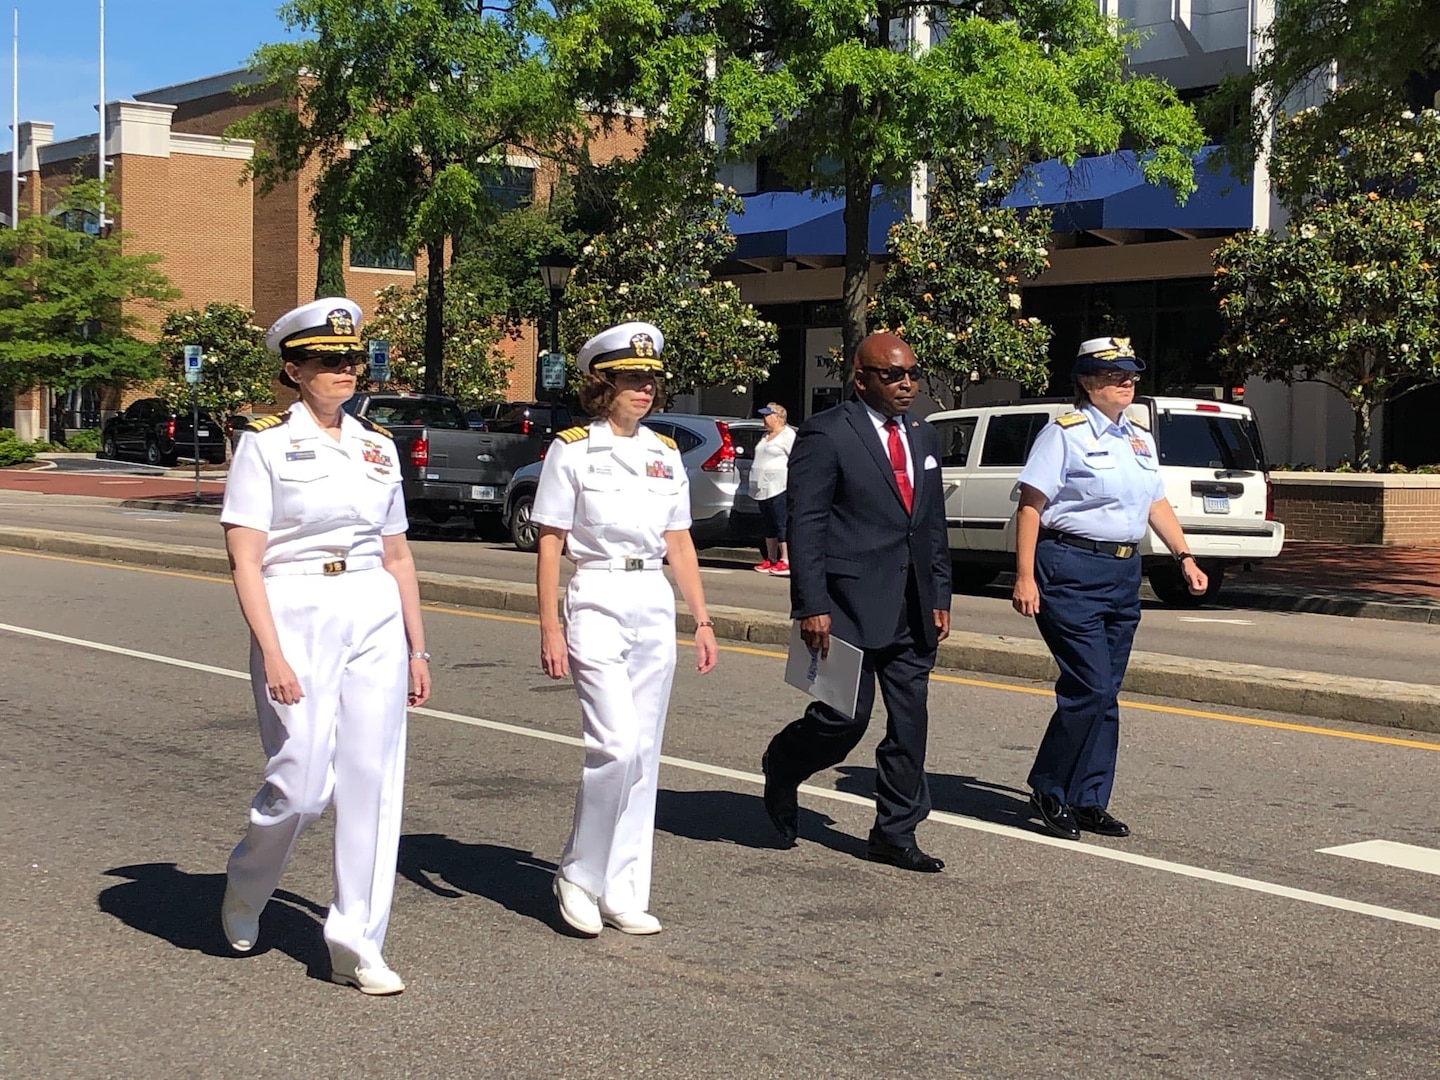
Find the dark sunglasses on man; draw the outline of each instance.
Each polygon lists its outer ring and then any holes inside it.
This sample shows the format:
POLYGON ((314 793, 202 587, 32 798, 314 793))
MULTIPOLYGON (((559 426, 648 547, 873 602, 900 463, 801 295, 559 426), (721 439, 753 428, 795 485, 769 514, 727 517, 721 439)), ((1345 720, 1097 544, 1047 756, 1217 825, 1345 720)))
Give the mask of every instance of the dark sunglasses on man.
POLYGON ((888 385, 897 384, 907 379, 917 384, 923 373, 918 364, 907 367, 882 367, 866 365, 862 365, 862 370, 873 375, 881 382, 888 385))

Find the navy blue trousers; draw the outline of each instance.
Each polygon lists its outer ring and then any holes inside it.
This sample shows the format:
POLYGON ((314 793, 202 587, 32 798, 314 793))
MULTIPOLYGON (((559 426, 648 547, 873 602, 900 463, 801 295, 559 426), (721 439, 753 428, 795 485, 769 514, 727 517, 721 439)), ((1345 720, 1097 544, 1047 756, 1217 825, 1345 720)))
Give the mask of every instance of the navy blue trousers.
POLYGON ((1049 795, 1069 806, 1106 808, 1111 794, 1118 751, 1118 699, 1140 615, 1141 558, 1121 559, 1044 539, 1037 545, 1035 571, 1041 601, 1036 623, 1061 672, 1055 686, 1056 706, 1036 756, 1028 781, 1036 793, 1049 795))
POLYGON ((927 646, 922 619, 933 619, 933 613, 921 609, 913 572, 907 582, 907 597, 893 643, 885 648, 864 650, 855 718, 846 717, 823 703, 812 702, 801 717, 784 728, 772 740, 768 748, 769 773, 779 784, 799 784, 845 760, 863 738, 873 710, 877 680, 887 715, 886 733, 876 749, 876 815, 874 831, 892 844, 909 847, 915 843, 915 828, 931 811, 931 797, 924 767, 928 732, 928 679, 936 659, 936 650, 927 646))

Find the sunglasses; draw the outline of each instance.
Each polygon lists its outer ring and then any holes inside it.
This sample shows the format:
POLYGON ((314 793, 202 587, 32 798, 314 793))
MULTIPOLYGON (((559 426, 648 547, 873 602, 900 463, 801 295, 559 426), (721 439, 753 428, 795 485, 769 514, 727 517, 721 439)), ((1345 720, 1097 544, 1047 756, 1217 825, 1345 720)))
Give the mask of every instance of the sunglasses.
POLYGON ((369 364, 366 354, 341 354, 337 355, 314 356, 307 359, 313 359, 320 367, 330 371, 336 371, 344 369, 356 369, 365 367, 369 364))
POLYGON ((1141 379, 1140 373, 1126 372, 1111 372, 1091 376, 1103 385, 1121 386, 1138 384, 1141 379))
POLYGON ((873 375, 882 383, 888 385, 898 384, 907 379, 917 384, 924 373, 918 364, 903 368, 862 365, 861 370, 873 375))

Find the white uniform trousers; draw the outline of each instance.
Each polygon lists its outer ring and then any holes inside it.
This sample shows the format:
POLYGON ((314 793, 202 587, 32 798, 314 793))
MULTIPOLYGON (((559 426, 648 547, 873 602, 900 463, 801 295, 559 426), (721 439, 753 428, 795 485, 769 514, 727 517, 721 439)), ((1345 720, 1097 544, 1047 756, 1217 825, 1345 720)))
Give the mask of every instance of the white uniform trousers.
POLYGON ((655 811, 662 737, 676 660, 675 608, 672 588, 661 571, 627 572, 578 569, 568 588, 566 599, 568 658, 581 705, 585 758, 572 829, 560 863, 560 875, 596 896, 605 912, 622 913, 648 910, 652 870, 655 811))
POLYGON ((275 890, 301 832, 321 815, 333 796, 336 809, 334 844, 334 895, 323 933, 337 964, 379 967, 393 893, 402 813, 408 681, 408 649, 395 578, 378 568, 329 577, 304 575, 266 578, 265 584, 284 657, 295 672, 305 697, 295 705, 278 705, 268 696, 261 654, 252 639, 251 674, 263 747, 267 756, 265 782, 252 803, 248 832, 229 858, 228 880, 241 903, 257 916, 275 890))

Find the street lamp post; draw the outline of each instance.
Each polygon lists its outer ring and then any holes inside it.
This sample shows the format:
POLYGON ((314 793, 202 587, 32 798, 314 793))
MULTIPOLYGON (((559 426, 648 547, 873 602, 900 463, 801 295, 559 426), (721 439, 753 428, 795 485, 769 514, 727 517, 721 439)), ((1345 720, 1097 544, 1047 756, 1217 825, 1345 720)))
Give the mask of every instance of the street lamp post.
MULTIPOLYGON (((560 251, 553 251, 538 260, 539 269, 549 297, 550 332, 549 336, 550 354, 557 356, 561 353, 558 326, 560 303, 575 265, 571 257, 560 251)), ((537 368, 535 384, 537 400, 543 400, 541 393, 542 387, 557 392, 563 385, 563 376, 559 385, 544 386, 545 381, 543 377, 544 362, 543 357, 537 368)))

